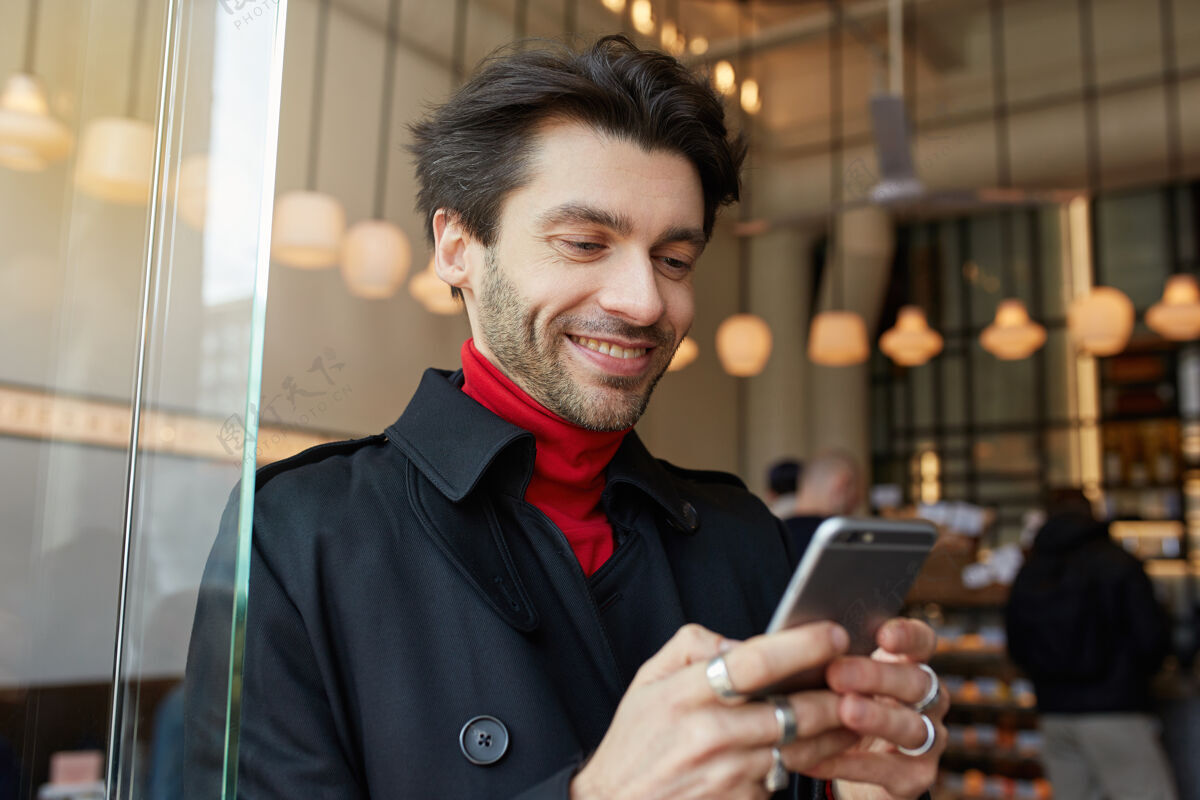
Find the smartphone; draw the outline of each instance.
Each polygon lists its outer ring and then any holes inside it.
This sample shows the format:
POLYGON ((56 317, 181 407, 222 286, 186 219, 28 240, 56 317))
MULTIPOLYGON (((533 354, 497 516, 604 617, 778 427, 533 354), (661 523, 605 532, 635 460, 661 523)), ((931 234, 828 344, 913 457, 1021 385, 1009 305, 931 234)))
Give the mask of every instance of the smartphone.
MULTIPOLYGON (((832 620, 843 626, 850 635, 849 654, 868 655, 876 649, 876 635, 883 623, 899 614, 906 596, 936 540, 937 530, 931 523, 921 520, 888 520, 869 518, 833 517, 821 523, 802 557, 766 630, 771 633, 810 622, 832 620)), ((798 674, 763 693, 778 694, 824 686, 825 665, 798 674)))

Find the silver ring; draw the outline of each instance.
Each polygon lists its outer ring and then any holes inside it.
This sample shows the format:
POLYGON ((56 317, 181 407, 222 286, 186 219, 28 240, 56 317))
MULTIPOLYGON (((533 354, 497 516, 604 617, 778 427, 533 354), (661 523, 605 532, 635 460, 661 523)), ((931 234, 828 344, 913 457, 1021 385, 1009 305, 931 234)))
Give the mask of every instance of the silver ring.
POLYGON ((931 750, 936 738, 936 730, 933 723, 929 717, 922 712, 920 716, 925 725, 927 734, 925 742, 917 748, 911 749, 903 747, 898 747, 898 751, 905 756, 922 756, 931 750))
POLYGON ((926 664, 919 662, 916 666, 926 673, 930 677, 931 683, 927 694, 913 707, 918 713, 922 713, 936 702, 940 691, 940 682, 936 673, 933 669, 926 664))
POLYGON ((705 673, 710 687, 720 702, 729 705, 733 705, 739 703, 744 699, 742 695, 736 691, 731 682, 724 656, 718 655, 709 661, 705 673))
POLYGON ((785 696, 771 696, 769 699, 772 704, 776 720, 779 726, 779 736, 777 747, 783 747, 795 741, 798 733, 798 723, 795 711, 785 696))
POLYGON ((789 782, 789 775, 787 770, 783 763, 782 754, 779 748, 772 748, 772 765, 764 780, 764 786, 767 791, 772 792, 777 792, 787 787, 789 782))

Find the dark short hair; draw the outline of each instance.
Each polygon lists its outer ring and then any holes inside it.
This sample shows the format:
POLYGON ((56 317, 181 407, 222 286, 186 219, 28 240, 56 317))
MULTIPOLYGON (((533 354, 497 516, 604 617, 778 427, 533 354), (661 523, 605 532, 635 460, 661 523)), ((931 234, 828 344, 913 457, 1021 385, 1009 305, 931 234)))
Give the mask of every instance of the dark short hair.
POLYGON ((577 121, 607 134, 634 142, 649 151, 664 150, 684 156, 697 168, 704 196, 704 234, 710 237, 718 209, 739 198, 739 171, 746 152, 744 141, 726 130, 723 102, 706 77, 693 73, 669 54, 639 49, 627 37, 611 34, 579 52, 558 43, 547 49, 514 50, 508 47, 488 58, 469 80, 427 118, 411 126, 419 189, 416 207, 426 215, 426 234, 432 242, 432 219, 438 208, 453 210, 468 233, 487 247, 495 242, 502 203, 508 194, 528 181, 527 164, 539 125, 553 119, 577 121))
POLYGON ((768 471, 768 484, 770 491, 777 495, 783 495, 795 493, 798 488, 802 467, 801 463, 794 459, 783 459, 772 464, 768 471))
POLYGON ((1081 488, 1069 486, 1055 486, 1048 489, 1045 493, 1045 507, 1047 516, 1073 515, 1093 517, 1093 505, 1081 488))

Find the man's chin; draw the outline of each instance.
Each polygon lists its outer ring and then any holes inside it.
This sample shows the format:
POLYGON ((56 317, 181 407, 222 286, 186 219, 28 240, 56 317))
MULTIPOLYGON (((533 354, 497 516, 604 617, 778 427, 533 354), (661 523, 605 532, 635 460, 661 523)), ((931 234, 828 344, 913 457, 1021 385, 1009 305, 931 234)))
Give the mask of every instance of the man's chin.
POLYGON ((642 391, 619 390, 609 387, 591 389, 584 398, 579 398, 582 402, 572 403, 571 407, 560 411, 559 415, 579 426, 596 432, 612 432, 626 430, 634 426, 643 414, 648 399, 642 391))

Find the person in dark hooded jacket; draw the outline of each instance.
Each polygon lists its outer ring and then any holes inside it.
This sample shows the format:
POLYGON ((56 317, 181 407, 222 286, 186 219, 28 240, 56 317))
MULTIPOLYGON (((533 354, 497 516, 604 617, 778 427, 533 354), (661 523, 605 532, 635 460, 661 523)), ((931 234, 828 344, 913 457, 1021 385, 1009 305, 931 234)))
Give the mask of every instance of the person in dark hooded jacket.
POLYGON ((1010 656, 1033 680, 1045 739, 1044 759, 1058 800, 1106 797, 1173 798, 1177 796, 1151 711, 1150 682, 1167 652, 1168 623, 1139 560, 1110 539, 1107 524, 1095 521, 1083 492, 1075 490, 1060 493, 1050 506, 1048 519, 1037 535, 1031 553, 1014 582, 1005 616, 1010 656))

